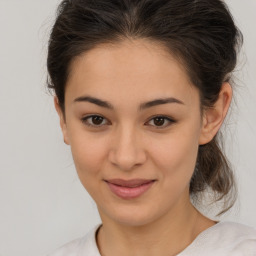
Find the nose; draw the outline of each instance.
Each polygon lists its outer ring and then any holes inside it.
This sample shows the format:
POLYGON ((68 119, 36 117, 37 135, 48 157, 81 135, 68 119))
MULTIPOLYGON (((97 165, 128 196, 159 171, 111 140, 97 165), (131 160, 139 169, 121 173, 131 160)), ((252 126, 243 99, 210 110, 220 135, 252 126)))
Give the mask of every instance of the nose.
POLYGON ((115 165, 118 169, 125 171, 131 171, 135 166, 142 165, 146 160, 146 154, 145 150, 141 144, 141 136, 137 133, 136 133, 134 129, 130 129, 126 128, 127 129, 120 129, 120 130, 117 135, 116 133, 111 143, 111 148, 109 152, 109 159, 111 163, 115 165))

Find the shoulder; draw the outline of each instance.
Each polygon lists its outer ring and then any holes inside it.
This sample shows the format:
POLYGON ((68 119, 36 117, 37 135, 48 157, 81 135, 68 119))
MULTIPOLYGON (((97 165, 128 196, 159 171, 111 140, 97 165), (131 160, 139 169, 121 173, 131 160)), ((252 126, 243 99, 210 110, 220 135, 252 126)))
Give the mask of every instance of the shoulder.
POLYGON ((100 256, 96 243, 95 236, 95 234, 98 229, 100 225, 97 225, 88 233, 85 236, 81 238, 76 239, 64 245, 56 250, 52 253, 47 255, 48 256, 76 256, 85 255, 96 256, 100 256))
POLYGON ((256 229, 252 227, 242 224, 234 222, 224 221, 225 222, 221 222, 216 225, 215 226, 215 230, 213 227, 213 232, 217 235, 216 242, 218 241, 222 243, 222 244, 226 244, 229 245, 233 243, 234 247, 238 247, 242 245, 243 244, 251 244, 253 241, 252 245, 254 245, 254 249, 256 250, 256 229))
POLYGON ((255 236, 256 234, 256 229, 254 227, 250 227, 250 226, 239 223, 228 221, 225 221, 217 223, 216 228, 217 229, 222 230, 224 232, 236 231, 235 232, 236 235, 238 233, 239 235, 244 234, 242 235, 251 236, 249 235, 255 236))
POLYGON ((218 225, 217 224, 215 234, 217 235, 217 239, 215 239, 215 245, 219 244, 221 248, 223 247, 226 252, 230 253, 234 253, 231 255, 246 255, 251 256, 256 255, 256 229, 243 224, 232 222, 223 222, 218 225))
POLYGON ((256 229, 243 224, 228 221, 220 222, 201 233, 188 248, 184 252, 184 256, 191 252, 196 253, 199 255, 217 255, 224 256, 228 255, 237 256, 251 256, 256 255, 256 229))

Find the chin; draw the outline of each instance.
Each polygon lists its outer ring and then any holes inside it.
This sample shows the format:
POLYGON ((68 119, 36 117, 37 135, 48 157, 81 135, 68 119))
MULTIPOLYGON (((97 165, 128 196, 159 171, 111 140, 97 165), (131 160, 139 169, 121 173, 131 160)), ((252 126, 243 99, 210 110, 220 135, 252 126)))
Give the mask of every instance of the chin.
POLYGON ((115 207, 115 211, 114 212, 109 209, 105 212, 104 210, 105 214, 101 212, 100 214, 103 222, 106 221, 110 220, 120 224, 121 225, 129 226, 134 227, 139 227, 144 226, 153 222, 157 220, 161 215, 158 213, 151 210, 157 208, 155 207, 119 207, 121 208, 115 207))
POLYGON ((132 227, 141 227, 151 223, 153 221, 152 219, 148 219, 141 217, 141 218, 136 216, 136 218, 133 216, 122 216, 124 217, 115 218, 114 220, 115 222, 120 224, 120 225, 132 227))

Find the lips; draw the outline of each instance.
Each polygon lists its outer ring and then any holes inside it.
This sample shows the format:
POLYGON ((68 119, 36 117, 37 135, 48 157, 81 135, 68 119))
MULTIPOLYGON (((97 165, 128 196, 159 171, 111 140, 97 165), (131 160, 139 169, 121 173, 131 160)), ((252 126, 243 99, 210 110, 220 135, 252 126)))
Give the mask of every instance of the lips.
POLYGON ((140 179, 127 180, 117 179, 112 179, 110 180, 105 180, 105 181, 112 192, 119 197, 123 199, 131 199, 136 198, 140 196, 146 192, 153 184, 156 180, 140 179))

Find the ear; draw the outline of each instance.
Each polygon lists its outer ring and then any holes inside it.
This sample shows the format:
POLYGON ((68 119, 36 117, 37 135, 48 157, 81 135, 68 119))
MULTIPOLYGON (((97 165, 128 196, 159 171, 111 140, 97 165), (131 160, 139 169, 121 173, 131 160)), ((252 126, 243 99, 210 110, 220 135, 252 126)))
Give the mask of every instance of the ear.
POLYGON ((63 111, 60 106, 58 100, 58 99, 55 95, 54 100, 54 102, 55 108, 59 116, 60 120, 60 124, 63 135, 64 142, 68 145, 69 145, 69 140, 68 136, 67 127, 63 111))
POLYGON ((212 140, 217 133, 221 126, 225 118, 229 108, 231 102, 232 96, 232 89, 229 83, 225 82, 222 86, 218 99, 212 108, 207 108, 209 109, 204 110, 203 117, 201 132, 199 140, 199 145, 203 145, 206 144, 212 140))

